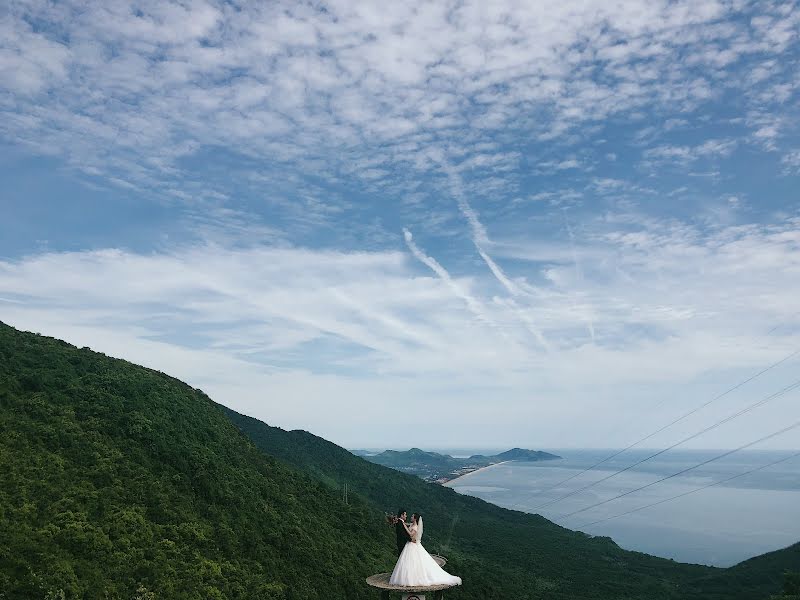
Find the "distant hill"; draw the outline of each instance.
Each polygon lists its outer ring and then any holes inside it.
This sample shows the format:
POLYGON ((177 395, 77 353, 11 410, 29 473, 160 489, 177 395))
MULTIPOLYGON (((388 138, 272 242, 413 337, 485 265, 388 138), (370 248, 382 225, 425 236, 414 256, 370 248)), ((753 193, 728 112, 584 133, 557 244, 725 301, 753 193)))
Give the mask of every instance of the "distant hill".
POLYGON ((510 461, 536 461, 561 459, 563 457, 543 451, 537 451, 518 448, 514 448, 507 451, 487 458, 491 460, 510 461))
POLYGON ((304 431, 283 431, 215 404, 201 392, 162 373, 0 324, 0 599, 119 599, 129 600, 192 599, 291 600, 376 597, 363 581, 368 574, 391 569, 395 559, 393 533, 383 522, 383 512, 402 506, 426 515, 426 547, 449 557, 448 569, 464 577, 464 586, 447 594, 451 599, 523 598, 555 600, 762 600, 781 591, 784 571, 800 565, 800 545, 752 559, 728 570, 688 565, 620 549, 612 540, 563 529, 542 517, 504 509, 362 459, 325 440, 304 431), (348 504, 340 498, 344 483, 350 491, 348 504))
POLYGON ((447 555, 449 571, 466 577, 464 587, 447 593, 449 598, 535 598, 545 600, 600 600, 604 599, 679 600, 765 600, 782 588, 784 571, 800 563, 800 544, 752 559, 729 569, 684 564, 621 549, 608 537, 595 537, 563 528, 540 516, 504 509, 481 500, 365 460, 332 443, 305 431, 286 431, 225 408, 231 418, 262 450, 335 486, 341 486, 346 482, 352 494, 362 497, 383 512, 392 512, 401 506, 408 510, 421 512, 426 518, 426 548, 447 555))
POLYGON ((443 483, 465 474, 490 465, 506 461, 535 461, 561 459, 560 456, 541 451, 537 451, 515 448, 499 454, 490 456, 480 455, 474 455, 467 458, 460 458, 438 453, 425 451, 418 448, 413 448, 407 451, 387 450, 377 454, 362 455, 366 460, 408 473, 416 475, 429 482, 443 483))
POLYGON ((351 452, 357 456, 368 456, 372 455, 377 454, 377 452, 364 449, 351 449, 350 452, 351 452))

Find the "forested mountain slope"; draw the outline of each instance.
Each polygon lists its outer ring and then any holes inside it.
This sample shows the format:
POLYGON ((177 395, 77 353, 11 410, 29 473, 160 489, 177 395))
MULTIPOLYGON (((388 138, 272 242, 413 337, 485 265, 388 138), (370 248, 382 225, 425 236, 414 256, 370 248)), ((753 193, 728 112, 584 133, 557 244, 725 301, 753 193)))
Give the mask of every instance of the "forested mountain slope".
POLYGON ((166 375, 51 339, 0 326, 0 599, 58 598, 62 589, 66 598, 264 599, 273 598, 373 598, 362 583, 364 578, 393 560, 391 533, 357 497, 346 506, 327 485, 258 451, 205 395, 166 375))
POLYGON ((762 600, 781 589, 781 571, 797 557, 797 548, 760 557, 727 571, 677 563, 622 550, 607 538, 594 538, 556 526, 542 517, 509 511, 366 461, 329 442, 302 431, 287 432, 219 407, 201 392, 162 373, 0 324, 0 599, 62 598, 179 599, 372 598, 376 595, 362 582, 367 575, 391 568, 394 560, 392 530, 383 523, 383 512, 402 506, 426 514, 426 547, 449 556, 448 569, 464 578, 464 587, 448 592, 448 598, 634 599, 749 598, 762 600), (350 489, 348 505, 341 501, 340 488, 346 482, 350 489))
POLYGON ((621 549, 608 538, 592 537, 560 527, 542 517, 504 509, 475 498, 461 495, 452 490, 365 460, 332 443, 304 431, 284 431, 225 408, 229 416, 262 450, 312 474, 336 488, 347 482, 351 495, 363 496, 377 508, 389 512, 401 505, 409 510, 419 510, 426 518, 426 548, 448 555, 451 572, 465 575, 464 597, 503 597, 558 598, 741 599, 763 599, 781 589, 784 570, 800 563, 800 545, 753 559, 730 569, 720 569, 679 563, 621 549))

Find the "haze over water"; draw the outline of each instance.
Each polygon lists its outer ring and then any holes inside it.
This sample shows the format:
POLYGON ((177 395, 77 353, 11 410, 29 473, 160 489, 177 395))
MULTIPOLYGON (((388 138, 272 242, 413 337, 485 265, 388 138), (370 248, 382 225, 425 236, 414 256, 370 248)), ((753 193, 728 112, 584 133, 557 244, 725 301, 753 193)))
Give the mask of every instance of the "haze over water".
POLYGON ((646 489, 570 517, 565 515, 660 479, 715 456, 719 451, 671 451, 588 489, 547 506, 541 506, 613 473, 649 455, 652 451, 629 451, 561 485, 557 484, 612 454, 613 450, 573 450, 554 451, 565 459, 535 463, 504 463, 468 475, 447 484, 460 493, 472 495, 501 506, 540 514, 565 527, 595 535, 609 536, 622 547, 680 561, 726 567, 760 554, 788 546, 800 539, 800 456, 766 469, 641 511, 593 525, 589 524, 735 475, 788 456, 792 451, 754 451, 737 453, 646 489))

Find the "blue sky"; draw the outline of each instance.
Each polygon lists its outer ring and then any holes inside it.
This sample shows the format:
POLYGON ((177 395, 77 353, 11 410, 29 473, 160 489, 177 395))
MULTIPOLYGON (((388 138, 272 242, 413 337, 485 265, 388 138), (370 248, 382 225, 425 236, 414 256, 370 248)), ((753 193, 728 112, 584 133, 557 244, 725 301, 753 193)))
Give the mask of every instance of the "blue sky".
MULTIPOLYGON (((21 328, 53 335, 174 374, 232 407, 284 428, 305 428, 348 446, 622 446, 796 350, 800 325, 800 113, 800 6, 795 2, 727 2, 353 3, 111 2, 101 4, 18 2, 0 10, 0 319, 21 328), (408 433, 389 424, 396 412, 415 425, 408 433)), ((652 440, 653 445, 670 443, 794 381, 800 361, 792 359, 652 440)), ((707 448, 742 444, 799 417, 797 392, 783 396, 692 443, 707 448)), ((771 445, 796 448, 799 439, 786 435, 771 445)))

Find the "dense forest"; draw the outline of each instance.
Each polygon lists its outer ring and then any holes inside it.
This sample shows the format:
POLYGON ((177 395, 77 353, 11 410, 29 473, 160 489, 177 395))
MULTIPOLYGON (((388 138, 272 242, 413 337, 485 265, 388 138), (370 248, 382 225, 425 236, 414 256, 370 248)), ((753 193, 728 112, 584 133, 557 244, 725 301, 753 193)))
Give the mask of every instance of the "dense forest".
POLYGON ((0 561, 0 598, 110 598, 149 600, 160 598, 243 598, 254 599, 373 598, 377 595, 363 584, 365 576, 390 569, 394 560, 392 532, 383 522, 383 513, 401 505, 426 515, 426 548, 449 556, 448 570, 465 578, 463 587, 447 593, 450 598, 645 599, 743 599, 793 598, 796 580, 782 575, 800 564, 800 545, 753 559, 727 570, 687 565, 621 549, 609 539, 566 530, 539 516, 506 510, 362 459, 333 444, 303 431, 286 432, 219 406, 200 391, 159 372, 0 324, 0 561), (340 492, 346 482, 350 491, 346 504, 340 492))
MULTIPOLYGON (((771 600, 800 600, 800 572, 787 572, 785 575, 783 593, 772 597, 771 600)), ((799 565, 793 565, 796 567, 799 565)))
POLYGON ((205 395, 168 376, 55 340, 19 332, 0 324, 0 597, 12 600, 32 598, 192 598, 369 598, 363 577, 386 566, 393 559, 392 536, 368 505, 354 497, 346 506, 327 485, 258 451, 205 395))

